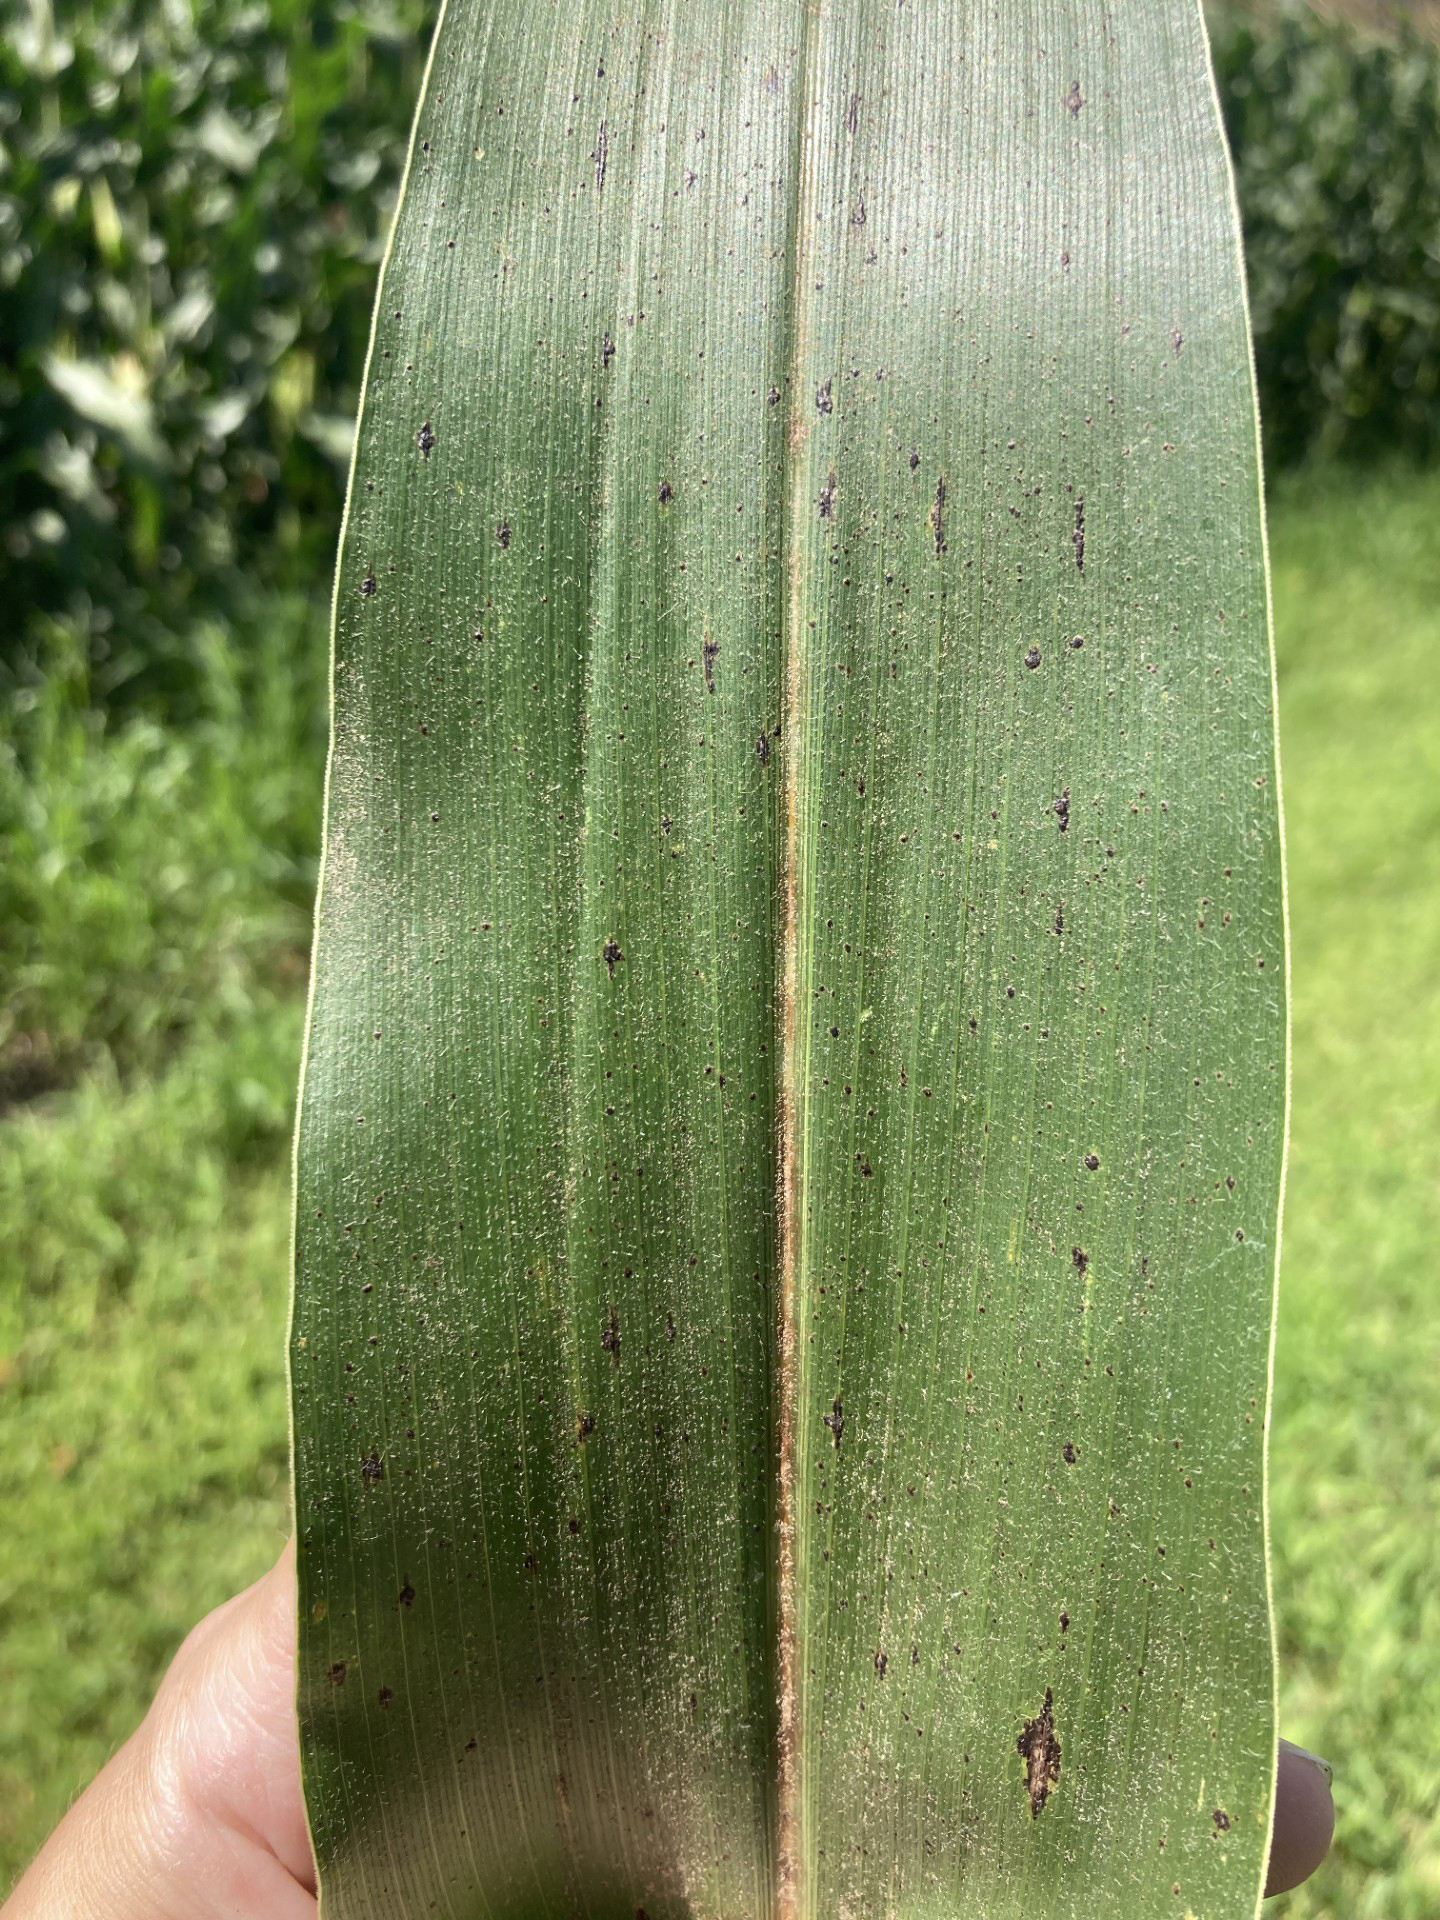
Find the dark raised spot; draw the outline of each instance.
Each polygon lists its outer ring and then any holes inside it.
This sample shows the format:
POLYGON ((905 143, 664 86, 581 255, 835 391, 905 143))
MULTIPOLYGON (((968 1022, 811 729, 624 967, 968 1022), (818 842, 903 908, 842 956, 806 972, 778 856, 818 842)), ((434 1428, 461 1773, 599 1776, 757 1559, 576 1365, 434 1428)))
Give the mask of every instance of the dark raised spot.
POLYGON ((510 526, 507 520, 502 519, 497 526, 496 533, 496 538, 502 550, 508 549, 511 542, 512 534, 510 526))
POLYGON ((332 1685, 338 1686, 344 1684, 347 1674, 347 1663, 343 1659, 333 1663, 329 1669, 328 1676, 332 1685))
POLYGON ((606 965, 608 976, 613 980, 617 963, 623 960, 624 956, 616 940, 612 937, 606 941, 602 950, 602 957, 606 965))
POLYGON ((1062 1634, 1068 1633, 1070 1622, 1068 1611, 1062 1608, 1059 1617, 1059 1623, 1062 1634))
POLYGON ((1221 1832, 1229 1831, 1231 1824, 1228 1814, 1222 1808, 1215 1808, 1212 1813, 1212 1820, 1216 1829, 1221 1832))
POLYGON ((373 597, 378 591, 378 584, 372 568, 367 573, 360 585, 358 590, 362 597, 369 598, 373 597))
POLYGON ((1073 531, 1071 536, 1077 570, 1083 575, 1085 550, 1085 516, 1083 496, 1076 496, 1073 531))
POLYGON ((768 390, 767 401, 771 407, 778 405, 781 396, 778 388, 772 385, 768 390))
POLYGON ((1038 646, 1032 645, 1024 655, 1024 664, 1028 670, 1037 670, 1041 663, 1041 653, 1038 646))
POLYGON ((1082 1276, 1086 1273, 1089 1265, 1089 1257, 1085 1250, 1078 1246, 1073 1246, 1071 1255, 1073 1263, 1078 1273, 1082 1276))
POLYGON ((1057 936, 1063 935, 1064 929, 1063 903, 1058 903, 1054 918, 1054 931, 1057 936))
POLYGON ((882 1679, 886 1676, 888 1665, 888 1657, 884 1651, 876 1651, 874 1655, 874 1666, 877 1676, 882 1679))
POLYGON ((910 451, 908 463, 911 471, 917 470, 920 463, 920 457, 917 448, 912 447, 910 451))
POLYGON ((929 521, 933 535, 937 557, 945 552, 944 516, 946 495, 946 483, 942 474, 937 480, 936 489, 929 516, 929 521))
POLYGON ((385 1469, 378 1452, 378 1448, 372 1447, 368 1456, 364 1457, 361 1464, 362 1474, 367 1481, 373 1483, 382 1480, 385 1474, 385 1469))
POLYGON ((1042 1707, 1035 1717, 1027 1721, 1016 1742, 1017 1751, 1025 1763, 1026 1783, 1033 1818, 1039 1815, 1059 1779, 1061 1764, 1061 1749, 1054 1730, 1052 1689, 1047 1686, 1042 1707))
POLYGON ((1065 789, 1062 793, 1053 803, 1053 809, 1059 824, 1059 829, 1062 833, 1068 830, 1070 806, 1069 799, 1069 790, 1065 789))
POLYGON ((1084 645, 1084 640, 1083 636, 1078 634, 1071 637, 1068 643, 1069 647, 1074 650, 1080 650, 1084 645))
POLYGON ((394 1697, 393 1690, 383 1685, 379 1688, 377 1697, 379 1706, 383 1709, 389 1706, 394 1697))
POLYGON ((608 1323, 602 1330, 601 1339, 602 1349, 610 1354, 614 1365, 618 1366, 620 1358, 621 1340, 617 1309, 611 1304, 608 1323))
POLYGON ((771 745, 769 736, 767 732, 763 731, 756 737, 755 748, 756 758, 762 767, 768 765, 771 755, 771 745))
POLYGON ((1183 346, 1185 337, 1180 330, 1174 329, 1171 336, 1175 356, 1179 357, 1183 346))
POLYGON ((657 501, 663 506, 668 506, 675 498, 674 489, 668 481, 662 480, 659 484, 657 490, 657 501))
POLYGON ((1078 80, 1074 80, 1071 84, 1069 91, 1066 97, 1066 104, 1072 117, 1077 117, 1085 103, 1078 80))
POLYGON ((847 132, 852 136, 856 133, 858 125, 858 116, 859 94, 852 92, 849 98, 845 122, 847 132))
POLYGON ((602 354, 602 365, 607 368, 616 351, 616 345, 611 335, 607 331, 603 337, 602 354))
POLYGON ((714 669, 719 650, 719 643, 715 641, 707 634, 702 645, 702 664, 705 681, 708 693, 713 694, 715 690, 714 669))
POLYGON ((1078 1458, 1077 1450, 1073 1442, 1066 1441, 1062 1447, 1062 1456, 1067 1465, 1074 1465, 1078 1458))
POLYGON ((416 1595, 412 1585, 407 1580, 402 1587, 397 1597, 397 1604, 408 1610, 412 1608, 416 1595))
POLYGON ((831 469, 818 497, 819 518, 826 519, 833 517, 833 508, 837 482, 835 471, 831 469))
POLYGON ((833 1402, 831 1414, 822 1417, 822 1422, 832 1432, 835 1449, 839 1450, 843 1433, 844 1423, 842 1401, 837 1397, 833 1402))
POLYGON ((1084 1155, 1084 1165, 1086 1169, 1092 1172, 1099 1169, 1100 1163, 1098 1156, 1092 1152, 1084 1155))
POLYGON ((416 443, 423 459, 428 460, 432 451, 436 444, 436 438, 430 422, 426 420, 416 434, 416 443))
POLYGON ((816 388, 816 411, 822 415, 828 415, 833 411, 832 380, 828 380, 816 388))
POLYGON ((582 1444, 594 1433, 596 1426, 596 1420, 593 1414, 585 1410, 578 1410, 576 1417, 576 1424, 577 1440, 582 1444))

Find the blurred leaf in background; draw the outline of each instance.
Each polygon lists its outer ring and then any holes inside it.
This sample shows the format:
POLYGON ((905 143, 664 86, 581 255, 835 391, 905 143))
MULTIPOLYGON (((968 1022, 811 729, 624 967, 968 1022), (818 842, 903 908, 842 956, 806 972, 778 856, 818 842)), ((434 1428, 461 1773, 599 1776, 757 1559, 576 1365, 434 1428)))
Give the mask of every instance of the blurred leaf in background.
POLYGON ((163 5, 150 0, 81 0, 56 12, 50 0, 18 0, 0 36, 0 555, 12 616, 0 641, 0 696, 47 676, 80 645, 94 703, 191 718, 208 676, 204 616, 224 616, 260 587, 322 588, 328 580, 373 291, 424 54, 429 0, 221 0, 163 5))

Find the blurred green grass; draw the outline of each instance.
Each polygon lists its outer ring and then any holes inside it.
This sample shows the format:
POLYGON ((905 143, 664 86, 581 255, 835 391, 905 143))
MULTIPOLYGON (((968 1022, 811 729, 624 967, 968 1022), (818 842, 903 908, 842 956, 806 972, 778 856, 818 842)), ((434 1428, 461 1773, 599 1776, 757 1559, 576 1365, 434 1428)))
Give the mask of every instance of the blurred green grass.
MULTIPOLYGON (((234 638, 232 652, 264 670, 233 672, 218 628, 214 682, 200 721, 180 735, 146 722, 101 731, 63 675, 0 725, 0 975, 11 1110, 0 1122, 0 1455, 8 1467, 10 1550, 0 1574, 0 1886, 16 1873, 68 1801, 139 1717, 160 1670, 193 1619, 264 1568, 288 1525, 284 1383, 289 1126, 301 1026, 297 962, 319 793, 320 614, 289 604, 234 638), (49 1078, 80 1073, 79 1083, 33 1097, 49 1078)), ((1335 1760, 1340 1821, 1335 1852, 1315 1882, 1271 1909, 1286 1920, 1424 1920, 1440 1911, 1440 1690, 1435 1481, 1440 1469, 1440 1303, 1434 1250, 1440 1235, 1440 552, 1440 475, 1302 470, 1276 488, 1272 518, 1294 949, 1294 1117, 1272 1452, 1272 1523, 1286 1731, 1335 1760)))

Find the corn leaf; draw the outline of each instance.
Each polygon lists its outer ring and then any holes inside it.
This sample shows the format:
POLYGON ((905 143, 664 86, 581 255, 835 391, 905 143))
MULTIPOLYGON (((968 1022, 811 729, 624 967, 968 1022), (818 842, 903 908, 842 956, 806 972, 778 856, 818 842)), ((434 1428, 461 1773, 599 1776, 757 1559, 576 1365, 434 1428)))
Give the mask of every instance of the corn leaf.
POLYGON ((298 1151, 293 1386, 304 1773, 326 1920, 559 1916, 1250 1916, 1266 1857, 1274 1749, 1262 1462, 1285 1110, 1285 955, 1271 673, 1254 404, 1236 217, 1197 5, 1171 0, 1119 13, 1088 0, 913 7, 863 0, 520 7, 452 0, 439 25, 378 308, 338 572, 327 832, 298 1151))

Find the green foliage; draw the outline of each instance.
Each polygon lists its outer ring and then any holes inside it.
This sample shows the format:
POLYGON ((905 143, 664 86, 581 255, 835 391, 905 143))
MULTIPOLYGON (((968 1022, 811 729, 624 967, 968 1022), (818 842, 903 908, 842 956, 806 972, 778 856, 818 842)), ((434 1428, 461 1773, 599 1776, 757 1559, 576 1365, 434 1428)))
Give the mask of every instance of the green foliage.
POLYGON ((102 1071, 56 1105, 40 1105, 0 1123, 0 1444, 6 1464, 7 1546, 0 1582, 0 1895, 71 1798, 136 1723, 179 1640, 199 1614, 255 1577, 277 1550, 288 1522, 287 1450, 281 1341, 288 1262, 288 1137, 302 1011, 293 999, 258 1011, 222 1040, 204 1033, 161 1079, 138 1078, 127 1090, 102 1071))
POLYGON ((224 614, 256 583, 314 585, 328 577, 373 288, 424 50, 425 0, 207 0, 193 7, 146 0, 80 0, 57 17, 49 0, 12 7, 0 38, 0 546, 10 606, 25 609, 0 642, 0 689, 51 673, 60 628, 95 664, 95 695, 185 713, 204 690, 208 638, 195 613, 224 614))
POLYGON ((1440 449, 1440 47, 1404 26, 1393 40, 1370 38, 1294 4, 1263 20, 1221 9, 1212 21, 1212 40, 1243 218, 1267 456, 1276 464, 1289 463, 1309 451, 1360 456, 1403 449, 1422 456, 1440 449))
POLYGON ((13 689, 0 720, 0 1105, 62 1079, 86 1055, 105 1047, 124 1068, 157 1060, 165 1041, 197 1022, 245 1019, 268 990, 303 979, 319 826, 320 771, 324 754, 323 613, 310 598, 275 595, 249 606, 228 630, 212 619, 190 623, 194 673, 184 730, 144 714, 107 713, 97 701, 77 643, 44 679, 13 689))
POLYGON ((1293 951, 1294 1103, 1271 1450, 1273 1543, 1285 1731, 1334 1760, 1339 1823, 1336 1850, 1313 1884, 1274 1909, 1285 1920, 1430 1920, 1440 1907, 1440 1665, 1435 1492, 1440 1465, 1435 1383, 1440 1377, 1440 1293, 1434 1281, 1440 1205, 1434 1153, 1440 1121, 1440 687, 1433 665, 1440 651, 1440 475, 1391 474, 1367 485, 1346 471, 1303 471, 1280 490, 1272 521, 1293 951))

